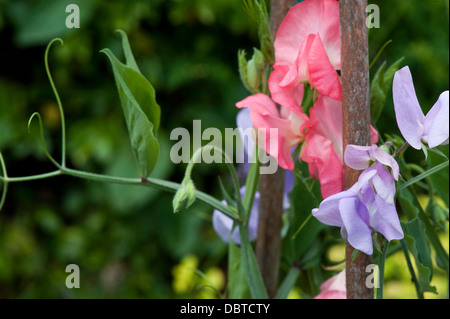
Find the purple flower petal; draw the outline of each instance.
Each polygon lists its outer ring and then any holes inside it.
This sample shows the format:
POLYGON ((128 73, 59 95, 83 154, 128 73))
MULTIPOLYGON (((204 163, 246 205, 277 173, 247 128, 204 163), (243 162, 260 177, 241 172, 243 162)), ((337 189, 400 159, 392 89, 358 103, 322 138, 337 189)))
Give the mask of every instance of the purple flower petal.
POLYGON ((411 74, 408 65, 395 73, 393 83, 393 99, 397 123, 401 133, 407 142, 415 149, 421 149, 421 138, 424 130, 423 123, 425 117, 424 116, 419 103, 417 99, 411 74))
POLYGON ((392 170, 392 175, 396 181, 397 179, 398 181, 399 173, 399 168, 398 164, 393 157, 375 145, 372 145, 372 153, 374 158, 380 163, 391 168, 392 170))
POLYGON ((392 170, 392 174, 396 180, 398 180, 399 174, 399 168, 398 164, 393 157, 384 151, 374 144, 370 146, 365 146, 353 145, 349 144, 351 145, 347 145, 344 155, 344 160, 347 165, 351 168, 358 170, 362 170, 368 168, 372 162, 379 162, 384 165, 390 167, 392 170))
POLYGON ((244 133, 253 128, 253 124, 250 117, 250 108, 242 108, 238 113, 236 117, 237 126, 243 147, 244 147, 244 163, 248 164, 251 162, 253 154, 255 147, 255 143, 251 135, 244 133))
POLYGON ((357 170, 362 170, 368 168, 370 164, 371 160, 371 154, 372 146, 365 146, 353 145, 349 144, 351 145, 347 145, 344 154, 344 160, 347 165, 351 168, 357 170))
POLYGON ((290 208, 290 202, 289 195, 292 190, 294 186, 294 176, 293 171, 287 170, 285 170, 285 179, 284 190, 283 205, 283 209, 285 210, 289 208, 290 208))
POLYGON ((389 241, 396 239, 398 240, 403 238, 404 236, 398 216, 395 205, 389 204, 380 197, 381 196, 375 195, 375 201, 377 209, 370 217, 370 224, 372 228, 376 231, 380 233, 389 241))
POLYGON ((347 239, 350 245, 359 250, 369 255, 373 254, 373 247, 371 231, 366 220, 369 220, 369 214, 366 207, 364 205, 357 197, 351 197, 349 198, 344 198, 339 201, 339 208, 344 227, 347 233, 347 239))
MULTIPOLYGON (((240 235, 238 227, 235 227, 232 234, 231 232, 233 225, 233 220, 218 210, 214 210, 212 220, 213 227, 216 232, 222 240, 223 242, 228 243, 231 237, 235 244, 240 245, 240 235)), ((255 240, 257 236, 258 220, 259 193, 256 191, 253 205, 250 213, 249 226, 249 236, 251 241, 255 240)), ((245 193, 245 187, 241 187, 240 191, 242 198, 245 193)), ((221 202, 226 205, 226 200, 221 202)))
POLYGON ((395 188, 395 182, 391 174, 387 170, 384 166, 378 163, 374 166, 377 172, 377 173, 371 180, 371 181, 376 192, 381 198, 389 204, 394 204, 395 188))
POLYGON ((369 168, 364 170, 360 175, 358 179, 358 182, 354 184, 351 188, 353 190, 357 193, 359 193, 362 188, 366 186, 369 182, 377 173, 377 167, 373 166, 369 168))
POLYGON ((428 113, 425 118, 424 123, 424 134, 423 139, 427 141, 429 147, 433 148, 439 145, 445 145, 449 143, 449 91, 447 90, 441 94, 438 100, 428 113))
POLYGON ((352 191, 345 191, 333 195, 329 197, 322 201, 318 209, 313 209, 312 214, 316 218, 321 222, 328 225, 341 227, 343 224, 341 216, 339 209, 339 204, 340 200, 344 198, 354 197, 357 195, 352 191))

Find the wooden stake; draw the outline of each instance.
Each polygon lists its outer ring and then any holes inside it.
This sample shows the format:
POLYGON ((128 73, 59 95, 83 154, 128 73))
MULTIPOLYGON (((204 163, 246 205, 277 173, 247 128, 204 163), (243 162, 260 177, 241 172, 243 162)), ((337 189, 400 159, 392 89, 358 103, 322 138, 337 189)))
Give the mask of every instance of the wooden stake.
MULTIPOLYGON (((366 25, 366 12, 367 0, 339 0, 341 44, 341 64, 343 127, 343 140, 344 150, 347 144, 364 145, 370 145, 370 112, 369 79, 368 38, 368 29, 366 25)), ((346 276, 347 298, 352 299, 373 299, 373 288, 368 288, 365 281, 370 273, 366 273, 366 266, 373 263, 372 257, 360 252, 352 263, 351 259, 353 248, 346 242, 346 276)), ((344 189, 350 188, 358 179, 360 172, 353 170, 344 164, 344 189)))
MULTIPOLYGON (((284 179, 284 169, 278 168, 277 173, 261 175, 260 180, 260 190, 258 229, 258 234, 256 244, 256 256, 258 263, 269 297, 274 298, 278 284, 278 274, 280 258, 281 236, 283 207, 284 179)), ((272 37, 275 37, 276 32, 284 17, 289 10, 297 2, 294 0, 271 0, 270 15, 270 22, 272 37)))

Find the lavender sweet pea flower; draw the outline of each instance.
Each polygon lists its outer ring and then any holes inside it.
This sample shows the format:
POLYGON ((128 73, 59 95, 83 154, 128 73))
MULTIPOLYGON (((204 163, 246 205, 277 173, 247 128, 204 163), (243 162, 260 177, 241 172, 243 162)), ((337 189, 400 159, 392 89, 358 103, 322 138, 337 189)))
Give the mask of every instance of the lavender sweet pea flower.
POLYGON ((398 164, 393 157, 378 147, 378 146, 374 144, 370 146, 348 145, 347 146, 344 153, 344 160, 347 165, 351 168, 358 170, 363 170, 367 168, 374 162, 378 162, 390 168, 393 176, 395 180, 398 180, 399 174, 399 168, 398 164))
MULTIPOLYGON (((240 245, 240 234, 237 225, 231 234, 233 226, 233 220, 218 210, 214 210, 212 219, 213 227, 216 232, 219 236, 227 244, 231 237, 236 245, 240 245)), ((259 196, 259 192, 256 192, 252 208, 250 213, 249 224, 249 235, 250 241, 255 240, 257 236, 258 222, 258 214, 259 196)), ((243 199, 245 192, 245 186, 240 189, 241 197, 243 199)), ((222 201, 223 204, 227 205, 226 201, 222 201)))
POLYGON ((322 201, 318 209, 314 209, 312 213, 318 220, 325 224, 333 226, 341 227, 341 235, 345 239, 355 248, 369 255, 373 254, 372 232, 379 232, 389 241, 403 238, 403 233, 396 210, 394 202, 395 184, 394 178, 382 163, 378 162, 376 164, 364 170, 361 174, 357 182, 348 190, 331 196, 322 201))
POLYGON ((407 142, 415 149, 421 149, 422 143, 427 143, 431 149, 439 145, 445 145, 449 143, 449 91, 444 91, 440 96, 435 104, 430 110, 426 116, 423 113, 417 98, 415 91, 412 77, 408 65, 395 73, 393 84, 393 99, 397 122, 400 131, 407 142))
POLYGON ((236 119, 237 128, 239 131, 239 133, 243 147, 243 151, 245 171, 248 172, 249 164, 252 159, 255 148, 255 141, 247 134, 244 133, 249 131, 248 130, 253 128, 253 125, 251 121, 250 114, 250 110, 247 108, 242 108, 238 113, 236 119))

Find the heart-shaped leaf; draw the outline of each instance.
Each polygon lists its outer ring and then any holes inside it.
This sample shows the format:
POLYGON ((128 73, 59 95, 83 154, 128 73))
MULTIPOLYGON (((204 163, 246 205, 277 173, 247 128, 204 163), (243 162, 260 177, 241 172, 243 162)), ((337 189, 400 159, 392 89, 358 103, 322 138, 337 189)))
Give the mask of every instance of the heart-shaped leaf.
POLYGON ((159 146, 157 136, 160 120, 160 108, 155 99, 155 90, 148 80, 140 73, 130 48, 126 34, 122 31, 118 31, 122 34, 123 47, 125 52, 126 65, 119 61, 113 53, 108 49, 101 50, 109 59, 111 63, 120 99, 129 133, 132 148, 137 162, 140 175, 143 178, 147 178, 150 174, 155 166, 158 158, 159 146))

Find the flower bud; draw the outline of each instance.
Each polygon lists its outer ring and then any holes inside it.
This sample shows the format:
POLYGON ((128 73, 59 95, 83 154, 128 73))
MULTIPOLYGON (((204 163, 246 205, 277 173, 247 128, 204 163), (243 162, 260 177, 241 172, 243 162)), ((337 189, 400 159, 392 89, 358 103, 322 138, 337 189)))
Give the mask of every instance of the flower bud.
POLYGON ((196 198, 195 191, 195 187, 191 179, 186 177, 183 181, 181 186, 176 193, 173 200, 173 207, 174 213, 176 213, 184 209, 188 208, 192 205, 196 198))
POLYGON ((379 148, 385 152, 389 154, 391 154, 390 151, 390 149, 388 145, 381 145, 379 148))
POLYGON ((245 54, 246 54, 244 50, 240 50, 238 54, 239 70, 241 77, 241 79, 246 88, 252 93, 256 93, 260 92, 260 88, 263 77, 262 75, 265 70, 265 60, 263 55, 261 51, 257 49, 254 49, 254 53, 251 59, 248 62, 245 58, 245 54))
POLYGON ((432 219, 435 225, 437 226, 444 231, 446 230, 446 226, 447 222, 449 219, 449 210, 437 204, 433 207, 432 214, 432 219))
POLYGON ((254 53, 251 60, 248 61, 247 66, 247 76, 248 84, 247 84, 251 89, 255 91, 259 91, 260 86, 262 78, 262 76, 261 76, 264 71, 264 57, 261 51, 257 49, 254 49, 254 53))

